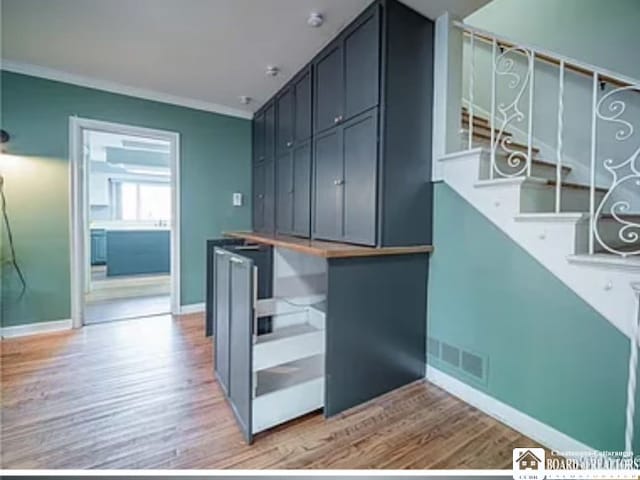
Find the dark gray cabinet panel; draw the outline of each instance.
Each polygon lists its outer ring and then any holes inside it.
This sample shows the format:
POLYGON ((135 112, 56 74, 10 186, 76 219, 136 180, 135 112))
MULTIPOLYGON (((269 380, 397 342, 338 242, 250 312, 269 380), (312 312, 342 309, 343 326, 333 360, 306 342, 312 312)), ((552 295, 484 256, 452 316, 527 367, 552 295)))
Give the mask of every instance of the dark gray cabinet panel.
POLYGON ((264 200, 264 219, 263 228, 265 232, 272 233, 275 231, 275 162, 274 158, 265 160, 265 177, 264 200))
POLYGON ((286 151, 292 147, 293 143, 294 113, 294 97, 293 88, 288 87, 276 98, 276 154, 278 155, 286 151))
POLYGON ((380 56, 379 23, 378 9, 374 9, 369 16, 346 32, 344 40, 344 68, 345 86, 343 115, 345 120, 349 119, 379 104, 379 80, 380 72, 379 68, 380 56))
POLYGON ((214 316, 216 320, 215 347, 214 351, 215 357, 215 369, 219 380, 225 391, 229 392, 229 348, 230 330, 229 317, 230 307, 229 303, 230 297, 229 285, 230 267, 229 260, 230 256, 220 249, 215 247, 214 252, 213 286, 215 301, 213 307, 215 309, 214 316))
POLYGON ((292 164, 293 168, 293 223, 291 233, 298 236, 308 237, 310 233, 311 205, 311 140, 294 147, 292 164))
POLYGON ((294 127, 293 132, 294 142, 300 142, 305 141, 311 137, 312 131, 312 92, 311 69, 307 68, 301 76, 295 79, 292 86, 294 93, 294 127))
POLYGON ((376 202, 377 180, 377 138, 378 132, 377 123, 377 109, 373 109, 353 119, 342 126, 344 165, 344 207, 344 224, 343 239, 348 242, 375 245, 376 239, 376 202))
POLYGON ((339 123, 343 108, 344 86, 343 63, 342 47, 341 43, 336 43, 329 48, 315 63, 315 76, 314 121, 314 131, 317 133, 325 130, 339 123))
POLYGON ((415 254, 329 260, 326 323, 326 365, 325 416, 331 416, 410 382, 424 378, 426 351, 426 321, 428 254, 415 254))
POLYGON ((228 343, 232 357, 229 367, 229 386, 228 393, 237 418, 248 442, 251 442, 251 416, 252 408, 251 404, 252 394, 252 340, 254 319, 253 314, 253 289, 254 279, 253 262, 247 258, 235 256, 230 257, 230 288, 231 292, 230 313, 230 337, 228 343))
POLYGON ((264 112, 256 114, 253 123, 253 157, 255 163, 264 161, 265 157, 265 143, 264 145, 265 137, 265 116, 264 112))
POLYGON ((253 216, 253 229, 256 231, 263 231, 265 227, 265 203, 264 199, 265 195, 265 162, 257 164, 253 167, 253 180, 252 184, 253 192, 253 208, 252 212, 253 216))
MULTIPOLYGON (((206 312, 205 316, 206 332, 206 336, 210 336, 214 334, 215 326, 215 312, 214 303, 216 285, 215 281, 216 263, 216 256, 215 251, 216 247, 221 247, 239 245, 244 244, 244 240, 240 239, 224 238, 222 239, 209 239, 206 243, 207 247, 206 258, 207 263, 206 274, 206 312)), ((271 288, 270 282, 267 288, 271 288)))
POLYGON ((313 229, 314 237, 327 240, 341 240, 342 234, 343 188, 343 166, 341 128, 335 128, 316 136, 314 143, 314 208, 313 229))
POLYGON ((276 173, 277 177, 276 182, 276 232, 284 234, 291 234, 293 229, 293 198, 294 194, 293 175, 293 151, 287 151, 277 157, 276 173))
POLYGON ((265 117, 264 140, 264 156, 265 160, 274 160, 275 151, 276 118, 276 111, 275 104, 273 103, 266 107, 264 113, 265 117))

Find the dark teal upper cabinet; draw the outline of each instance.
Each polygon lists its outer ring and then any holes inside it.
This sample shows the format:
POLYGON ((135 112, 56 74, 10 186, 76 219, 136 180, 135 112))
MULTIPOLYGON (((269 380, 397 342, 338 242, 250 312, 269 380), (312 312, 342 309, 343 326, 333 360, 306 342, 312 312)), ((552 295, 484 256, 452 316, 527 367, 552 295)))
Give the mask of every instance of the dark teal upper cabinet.
POLYGON ((271 103, 266 108, 264 112, 265 119, 264 136, 264 156, 266 160, 273 160, 275 156, 276 116, 276 107, 275 103, 271 103))
POLYGON ((278 155, 289 149, 293 146, 294 110, 294 91, 292 87, 288 87, 276 98, 276 116, 277 120, 276 129, 276 151, 278 155))
POLYGON ((380 246, 431 244, 432 185, 431 180, 431 143, 433 96, 433 45, 434 23, 397 0, 376 0, 355 20, 349 25, 256 114, 254 121, 254 146, 257 156, 263 149, 265 160, 273 159, 274 171, 265 167, 265 197, 263 218, 266 226, 270 220, 269 178, 275 178, 277 208, 272 206, 278 232, 304 236, 320 239, 380 246))
POLYGON ((326 52, 323 52, 314 64, 314 83, 315 87, 314 104, 314 132, 320 132, 332 127, 339 123, 340 117, 343 113, 344 82, 343 67, 342 46, 341 42, 336 42, 329 46, 326 52))
POLYGON ((264 161, 265 157, 265 147, 264 143, 265 137, 265 116, 264 112, 260 112, 255 115, 253 122, 253 155, 254 163, 258 163, 264 161))
POLYGON ((314 62, 315 72, 315 100, 314 104, 315 118, 314 132, 321 132, 353 117, 379 104, 380 50, 381 40, 379 32, 379 5, 371 8, 343 32, 314 62))
POLYGON ((376 8, 345 32, 343 41, 344 59, 344 105, 342 112, 345 121, 379 104, 380 48, 379 23, 378 9, 376 8))
POLYGON ((294 92, 294 142, 303 142, 307 140, 311 137, 312 129, 312 78, 311 68, 307 67, 292 83, 292 87, 294 92))

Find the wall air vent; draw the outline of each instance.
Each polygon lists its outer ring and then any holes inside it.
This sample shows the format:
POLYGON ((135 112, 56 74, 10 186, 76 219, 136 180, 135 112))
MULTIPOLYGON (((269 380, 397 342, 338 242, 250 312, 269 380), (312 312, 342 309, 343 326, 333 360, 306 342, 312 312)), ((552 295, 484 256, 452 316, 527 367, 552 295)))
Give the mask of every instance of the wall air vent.
POLYGON ((428 337, 427 349, 428 355, 438 358, 440 357, 440 342, 436 339, 432 337, 428 337))
POLYGON ((441 356, 442 360, 457 368, 459 367, 460 363, 460 351, 458 348, 448 344, 442 341, 441 345, 442 349, 441 352, 441 356))
POLYGON ((481 380, 485 379, 484 378, 484 362, 482 357, 466 351, 462 351, 461 366, 462 370, 471 375, 481 380))

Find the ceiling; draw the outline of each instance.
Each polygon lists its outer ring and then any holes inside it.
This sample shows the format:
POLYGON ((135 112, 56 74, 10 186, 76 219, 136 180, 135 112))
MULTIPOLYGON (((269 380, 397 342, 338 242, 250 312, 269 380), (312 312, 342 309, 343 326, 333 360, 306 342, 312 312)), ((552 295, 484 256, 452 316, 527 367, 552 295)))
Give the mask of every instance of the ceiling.
MULTIPOLYGON (((306 63, 340 30, 369 4, 371 0, 56 0, 2 0, 2 68, 188 106, 240 116, 248 117, 306 63), (308 27, 306 20, 312 10, 325 16, 325 23, 319 28, 308 27), (264 75, 267 65, 279 66, 281 73, 275 77, 264 75), (252 97, 252 103, 244 106, 238 98, 244 95, 252 97)), ((431 19, 447 10, 460 17, 468 15, 491 0, 402 0, 431 19)))

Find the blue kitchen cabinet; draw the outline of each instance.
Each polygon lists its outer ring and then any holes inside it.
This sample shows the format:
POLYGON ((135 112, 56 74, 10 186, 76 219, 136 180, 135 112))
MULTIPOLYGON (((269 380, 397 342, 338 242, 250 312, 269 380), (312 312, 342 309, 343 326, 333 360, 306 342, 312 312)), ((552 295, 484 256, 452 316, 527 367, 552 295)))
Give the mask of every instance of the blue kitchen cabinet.
POLYGON ((91 265, 93 266, 106 264, 107 260, 107 240, 106 231, 103 229, 91 229, 91 265))
POLYGON ((170 274, 170 230, 108 230, 107 235, 107 277, 149 274, 170 274))

